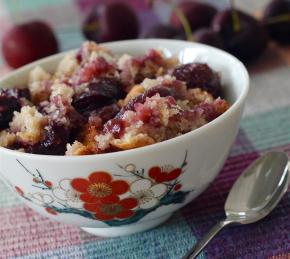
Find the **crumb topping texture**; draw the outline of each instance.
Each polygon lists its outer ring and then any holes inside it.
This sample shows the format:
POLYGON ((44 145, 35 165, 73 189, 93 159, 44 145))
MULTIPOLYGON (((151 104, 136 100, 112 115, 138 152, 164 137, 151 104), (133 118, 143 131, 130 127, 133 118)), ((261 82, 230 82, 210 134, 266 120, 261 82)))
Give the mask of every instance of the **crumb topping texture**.
POLYGON ((146 146, 179 136, 202 126, 213 120, 225 112, 229 107, 227 101, 221 98, 221 82, 219 73, 211 69, 207 64, 199 63, 179 64, 178 59, 174 57, 165 57, 161 51, 154 49, 149 50, 142 56, 131 56, 127 54, 116 56, 109 50, 93 42, 85 42, 77 52, 70 52, 61 60, 53 74, 46 71, 38 65, 30 71, 26 86, 10 88, 0 90, 0 146, 7 148, 35 154, 64 155, 73 156, 105 153, 126 150, 146 146))

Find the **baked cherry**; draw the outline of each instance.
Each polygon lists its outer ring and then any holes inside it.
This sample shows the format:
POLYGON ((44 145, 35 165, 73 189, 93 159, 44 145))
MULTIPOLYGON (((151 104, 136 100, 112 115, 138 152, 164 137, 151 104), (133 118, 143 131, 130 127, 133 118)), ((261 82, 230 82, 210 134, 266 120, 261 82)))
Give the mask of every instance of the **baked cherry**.
POLYGON ((12 120, 14 111, 19 111, 20 109, 20 105, 17 99, 12 97, 8 98, 10 97, 3 96, 0 92, 0 129, 4 129, 8 127, 9 126, 9 122, 12 120))
POLYGON ((47 126, 45 127, 44 136, 43 140, 31 146, 24 147, 25 151, 31 153, 47 155, 64 155, 66 150, 66 144, 69 143, 70 131, 70 129, 59 124, 52 122, 47 126))
POLYGON ((123 97, 122 85, 118 79, 106 77, 105 78, 101 78, 94 81, 90 83, 84 91, 74 96, 72 104, 77 111, 81 113, 85 113, 93 111, 106 105, 110 104, 123 97))
POLYGON ((100 7, 99 6, 92 9, 85 20, 82 27, 83 33, 87 39, 99 42, 112 41, 137 38, 139 33, 139 22, 137 17, 134 11, 126 4, 119 2, 110 3, 100 7))
POLYGON ((120 110, 119 106, 118 105, 114 103, 115 104, 108 105, 101 108, 95 110, 89 114, 88 122, 89 121, 93 120, 97 117, 100 118, 103 124, 109 120, 115 117, 115 116, 120 110))
POLYGON ((221 95, 221 83, 219 75, 212 70, 207 64, 199 63, 189 63, 187 64, 181 65, 176 68, 173 72, 173 76, 175 76, 178 80, 186 82, 188 88, 200 88, 210 93, 214 96, 216 97, 221 95))
POLYGON ((2 50, 3 56, 9 66, 16 68, 24 65, 41 58, 54 54, 58 52, 58 44, 55 36, 53 31, 49 25, 41 21, 32 21, 30 22, 14 26, 4 34, 2 41, 2 50))
POLYGON ((123 114, 127 111, 129 110, 134 111, 136 102, 137 103, 141 103, 141 104, 145 103, 147 97, 149 97, 149 98, 157 94, 158 94, 162 97, 171 96, 173 95, 173 91, 170 88, 162 86, 156 86, 147 90, 143 93, 131 99, 127 104, 128 105, 123 106, 119 113, 114 117, 119 119, 122 118, 123 114))
POLYGON ((144 92, 144 93, 137 96, 130 100, 127 105, 122 108, 121 112, 127 110, 134 110, 134 107, 136 103, 140 103, 143 104, 146 100, 147 96, 149 98, 157 94, 158 94, 162 97, 171 96, 172 94, 171 90, 169 88, 160 86, 156 86, 156 87, 151 88, 144 92))
POLYGON ((28 89, 24 89, 13 88, 9 89, 0 89, 0 129, 4 129, 8 127, 9 126, 9 122, 12 120, 14 111, 19 111, 21 107, 21 99, 24 98, 29 100, 31 98, 30 97, 28 89))

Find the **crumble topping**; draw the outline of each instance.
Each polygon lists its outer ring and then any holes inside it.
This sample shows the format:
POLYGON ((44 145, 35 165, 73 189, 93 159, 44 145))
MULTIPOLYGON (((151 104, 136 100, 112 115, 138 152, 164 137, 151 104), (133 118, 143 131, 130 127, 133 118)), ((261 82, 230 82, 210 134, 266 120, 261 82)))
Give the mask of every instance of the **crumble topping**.
POLYGON ((8 147, 15 143, 16 139, 16 135, 13 133, 9 133, 8 131, 4 130, 2 131, 0 131, 0 146, 4 147, 8 147))
POLYGON ((21 141, 30 143, 34 143, 38 142, 41 138, 44 127, 47 123, 47 118, 37 111, 35 107, 23 106, 25 107, 22 107, 20 112, 16 112, 14 113, 14 117, 10 125, 11 130, 15 133, 17 138, 21 141))
POLYGON ((49 99, 51 82, 50 80, 52 76, 42 68, 40 66, 36 66, 29 74, 28 84, 28 88, 30 92, 32 101, 36 103, 49 99))
POLYGON ((59 63, 54 74, 49 73, 39 66, 32 69, 28 76, 28 83, 25 89, 15 87, 11 89, 0 89, 0 146, 24 152, 53 155, 86 155, 121 151, 146 146, 179 136, 202 126, 213 120, 225 112, 229 108, 229 104, 221 97, 221 84, 220 75, 211 69, 207 64, 194 62, 186 64, 179 64, 177 58, 173 57, 167 58, 161 51, 153 49, 147 51, 144 55, 132 56, 125 54, 118 57, 109 50, 93 42, 85 42, 77 53, 69 52, 59 63))
POLYGON ((72 102, 72 98, 74 94, 74 93, 73 89, 69 86, 65 84, 53 84, 51 88, 52 90, 50 98, 51 100, 59 95, 62 100, 67 102, 70 103, 72 102))
POLYGON ((79 65, 74 53, 68 53, 60 62, 57 68, 55 75, 55 77, 64 80, 67 78, 68 78, 75 72, 79 65))

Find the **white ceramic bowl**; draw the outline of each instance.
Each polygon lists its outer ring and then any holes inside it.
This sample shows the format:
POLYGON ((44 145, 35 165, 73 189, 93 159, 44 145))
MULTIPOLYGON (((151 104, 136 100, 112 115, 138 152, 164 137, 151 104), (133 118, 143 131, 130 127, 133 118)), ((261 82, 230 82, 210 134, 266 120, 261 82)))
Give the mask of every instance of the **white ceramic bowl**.
MULTIPOLYGON (((167 55, 177 55, 182 63, 197 61, 206 62, 214 69, 220 72, 227 100, 232 104, 229 110, 213 121, 202 127, 184 135, 156 144, 132 150, 106 154, 72 157, 66 157, 29 154, 0 148, 0 171, 7 185, 17 192, 25 203, 36 211, 54 220, 79 226, 88 232, 103 236, 116 236, 134 233, 152 228, 160 224, 170 217, 172 213, 196 198, 214 179, 223 165, 237 133, 249 85, 248 73, 242 63, 226 52, 204 45, 182 41, 164 40, 134 40, 103 44, 117 54, 128 53, 134 55, 142 54, 150 48, 162 48, 167 55)), ((52 73, 65 53, 61 53, 41 60, 16 70, 0 80, 0 87, 9 87, 26 84, 28 72, 36 65, 40 65, 52 73)))

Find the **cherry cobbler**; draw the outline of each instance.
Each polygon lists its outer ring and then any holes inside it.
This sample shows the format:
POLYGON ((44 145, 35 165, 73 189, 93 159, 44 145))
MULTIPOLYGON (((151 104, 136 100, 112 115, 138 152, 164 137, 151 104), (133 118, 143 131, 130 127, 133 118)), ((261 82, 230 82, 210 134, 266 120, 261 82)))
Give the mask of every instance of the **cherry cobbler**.
POLYGON ((179 64, 177 59, 173 57, 165 57, 162 52, 154 49, 149 50, 145 55, 134 57, 129 55, 115 56, 107 49, 92 42, 85 42, 77 53, 69 53, 60 62, 55 73, 51 74, 37 65, 29 74, 26 88, 18 87, 0 90, 0 146, 28 153, 54 155, 84 155, 104 153, 125 150, 146 146, 179 136, 202 126, 211 121, 223 113, 229 108, 229 104, 221 98, 221 82, 219 74, 211 69, 207 64, 199 63, 179 64))

